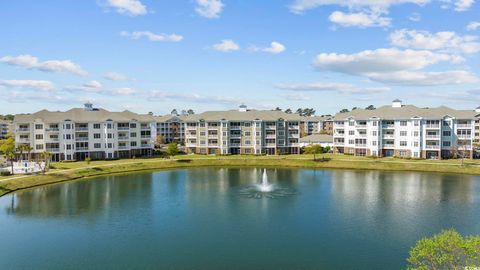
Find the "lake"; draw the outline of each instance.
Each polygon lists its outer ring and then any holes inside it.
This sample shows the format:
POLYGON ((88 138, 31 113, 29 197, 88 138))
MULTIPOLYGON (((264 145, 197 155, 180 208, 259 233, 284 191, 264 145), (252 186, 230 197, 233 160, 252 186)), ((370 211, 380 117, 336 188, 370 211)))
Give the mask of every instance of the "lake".
POLYGON ((102 177, 35 188, 0 197, 0 269, 396 269, 405 268, 409 249, 419 239, 439 232, 444 229, 454 228, 463 234, 480 234, 480 177, 465 175, 398 172, 300 169, 266 169, 267 181, 283 192, 269 196, 254 193, 251 188, 262 181, 263 168, 199 168, 102 177))

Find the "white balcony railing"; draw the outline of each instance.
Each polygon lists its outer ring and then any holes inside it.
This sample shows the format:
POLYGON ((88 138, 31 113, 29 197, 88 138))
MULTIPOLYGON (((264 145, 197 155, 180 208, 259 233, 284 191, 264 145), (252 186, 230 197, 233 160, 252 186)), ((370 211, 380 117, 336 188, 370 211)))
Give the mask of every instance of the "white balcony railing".
POLYGON ((90 139, 87 137, 76 137, 76 141, 87 141, 90 139))
POLYGON ((426 144, 425 149, 433 150, 437 150, 440 149, 440 145, 427 145, 426 144))
POLYGON ((431 128, 436 129, 440 128, 440 125, 438 124, 426 124, 426 128, 431 128))
POLYGON ((426 138, 429 139, 440 139, 440 135, 426 135, 426 138))
POLYGON ((60 149, 58 148, 46 148, 46 151, 49 152, 59 152, 60 149))

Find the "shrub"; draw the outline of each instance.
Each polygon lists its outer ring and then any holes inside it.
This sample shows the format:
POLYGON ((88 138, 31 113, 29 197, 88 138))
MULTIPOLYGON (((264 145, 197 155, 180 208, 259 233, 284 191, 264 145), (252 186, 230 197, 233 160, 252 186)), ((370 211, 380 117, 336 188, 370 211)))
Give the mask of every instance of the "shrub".
POLYGON ((1 172, 0 170, 0 176, 10 176, 11 175, 10 171, 6 171, 2 170, 1 172))

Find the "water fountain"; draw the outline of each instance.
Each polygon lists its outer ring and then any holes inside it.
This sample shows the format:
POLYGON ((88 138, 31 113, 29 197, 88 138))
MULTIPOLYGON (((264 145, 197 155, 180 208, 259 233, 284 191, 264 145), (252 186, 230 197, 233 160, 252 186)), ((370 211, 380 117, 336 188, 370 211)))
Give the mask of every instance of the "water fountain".
POLYGON ((269 184, 268 177, 266 169, 264 169, 261 179, 261 183, 246 187, 241 189, 239 193, 242 196, 250 198, 254 198, 259 199, 264 197, 268 198, 272 198, 286 197, 294 195, 295 191, 291 188, 281 187, 274 184, 269 184))

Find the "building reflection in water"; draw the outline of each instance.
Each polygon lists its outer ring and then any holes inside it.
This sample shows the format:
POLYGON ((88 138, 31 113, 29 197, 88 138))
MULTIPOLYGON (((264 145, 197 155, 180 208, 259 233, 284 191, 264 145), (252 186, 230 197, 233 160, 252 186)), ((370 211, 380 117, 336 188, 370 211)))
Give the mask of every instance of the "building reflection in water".
POLYGON ((11 202, 6 208, 6 213, 26 217, 44 218, 65 217, 76 217, 81 218, 94 219, 100 215, 109 215, 114 214, 110 210, 134 211, 140 207, 148 206, 152 196, 152 174, 142 174, 140 175, 130 175, 126 178, 121 176, 108 176, 102 179, 70 182, 37 188, 11 194, 11 202))

